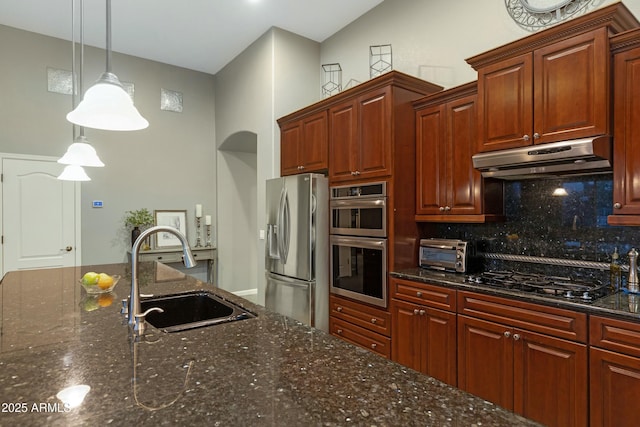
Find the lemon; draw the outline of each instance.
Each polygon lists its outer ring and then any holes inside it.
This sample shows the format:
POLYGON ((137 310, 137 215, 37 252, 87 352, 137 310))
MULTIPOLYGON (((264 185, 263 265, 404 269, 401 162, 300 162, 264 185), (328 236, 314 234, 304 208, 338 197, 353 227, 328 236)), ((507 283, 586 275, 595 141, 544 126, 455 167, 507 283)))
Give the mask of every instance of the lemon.
POLYGON ((86 272, 82 278, 82 280, 83 284, 87 286, 93 286, 97 284, 98 284, 99 276, 97 273, 93 272, 86 272))
POLYGON ((110 288, 113 284, 114 280, 111 276, 105 273, 100 273, 99 275, 98 273, 97 285, 103 290, 110 288))

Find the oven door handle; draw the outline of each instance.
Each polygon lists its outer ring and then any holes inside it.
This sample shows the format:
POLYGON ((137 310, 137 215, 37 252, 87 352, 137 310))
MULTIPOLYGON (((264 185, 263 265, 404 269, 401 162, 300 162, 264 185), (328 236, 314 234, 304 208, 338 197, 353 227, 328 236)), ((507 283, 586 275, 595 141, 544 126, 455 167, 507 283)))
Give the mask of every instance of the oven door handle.
POLYGON ((446 245, 436 245, 432 244, 424 245, 424 244, 420 246, 424 248, 444 249, 451 250, 456 250, 457 248, 456 246, 446 245))
POLYGON ((378 198, 365 200, 360 199, 338 200, 332 200, 329 205, 333 208, 363 208, 382 207, 386 206, 386 198, 378 198))

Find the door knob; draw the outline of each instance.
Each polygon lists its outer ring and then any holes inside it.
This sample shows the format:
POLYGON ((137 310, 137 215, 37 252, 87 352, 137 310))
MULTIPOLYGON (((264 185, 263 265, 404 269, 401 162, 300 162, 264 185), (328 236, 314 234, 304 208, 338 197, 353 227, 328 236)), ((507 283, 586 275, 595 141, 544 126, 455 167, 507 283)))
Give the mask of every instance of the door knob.
POLYGON ((67 246, 62 250, 64 250, 68 252, 72 251, 73 247, 71 246, 67 246))

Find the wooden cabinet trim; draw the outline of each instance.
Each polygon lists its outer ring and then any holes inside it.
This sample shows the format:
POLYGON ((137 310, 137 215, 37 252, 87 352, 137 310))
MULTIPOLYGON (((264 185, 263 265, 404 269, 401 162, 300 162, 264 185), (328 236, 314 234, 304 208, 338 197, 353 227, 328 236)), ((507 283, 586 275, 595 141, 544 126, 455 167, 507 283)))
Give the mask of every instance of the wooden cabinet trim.
POLYGON ((458 291, 458 313, 493 321, 535 332, 539 332, 549 335, 585 343, 587 339, 587 318, 586 314, 573 311, 492 296, 462 291, 458 291))
POLYGON ((390 280, 391 286, 391 297, 410 302, 447 311, 456 311, 456 289, 450 289, 435 285, 430 285, 425 283, 394 278, 390 280))
POLYGON ((592 315, 590 318, 590 333, 589 342, 591 345, 633 356, 640 357, 640 324, 592 315))
POLYGON ((333 317, 329 319, 330 331, 331 334, 353 344, 374 352, 386 358, 390 358, 391 354, 391 340, 387 337, 381 335, 366 329, 333 317))
POLYGON ((391 333, 391 316, 388 312, 344 299, 333 296, 330 296, 330 316, 338 318, 358 326, 383 335, 389 337, 391 333))

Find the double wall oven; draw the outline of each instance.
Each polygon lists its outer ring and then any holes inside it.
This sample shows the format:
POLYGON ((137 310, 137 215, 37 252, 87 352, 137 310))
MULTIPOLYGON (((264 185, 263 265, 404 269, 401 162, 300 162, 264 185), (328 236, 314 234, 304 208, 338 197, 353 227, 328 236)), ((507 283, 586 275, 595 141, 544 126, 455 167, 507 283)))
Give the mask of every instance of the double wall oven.
POLYGON ((332 187, 330 197, 331 222, 330 227, 330 269, 331 273, 330 288, 332 293, 382 307, 387 307, 387 202, 386 181, 364 184, 332 187))

